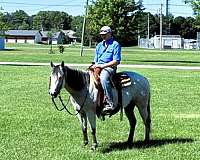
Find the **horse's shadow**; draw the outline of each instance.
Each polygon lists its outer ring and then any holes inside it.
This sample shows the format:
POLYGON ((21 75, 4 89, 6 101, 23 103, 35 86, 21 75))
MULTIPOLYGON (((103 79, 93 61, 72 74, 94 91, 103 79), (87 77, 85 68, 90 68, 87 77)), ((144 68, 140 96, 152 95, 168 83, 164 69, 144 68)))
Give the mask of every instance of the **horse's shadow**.
POLYGON ((109 144, 102 148, 102 150, 101 150, 103 153, 107 153, 118 150, 123 150, 136 148, 137 149, 142 149, 154 147, 158 147, 164 145, 177 143, 180 144, 186 143, 190 143, 194 142, 194 140, 189 138, 173 138, 171 139, 161 139, 151 140, 148 142, 140 141, 134 142, 131 144, 126 143, 128 142, 113 142, 109 144))

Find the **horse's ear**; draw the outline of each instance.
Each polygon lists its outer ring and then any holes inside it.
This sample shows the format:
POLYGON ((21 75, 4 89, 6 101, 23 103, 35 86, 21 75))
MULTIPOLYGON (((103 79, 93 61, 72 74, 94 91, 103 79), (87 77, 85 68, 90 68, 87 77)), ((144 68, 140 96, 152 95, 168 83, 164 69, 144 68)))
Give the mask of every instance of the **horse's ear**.
POLYGON ((61 62, 61 67, 64 68, 64 61, 61 62))
POLYGON ((52 61, 51 60, 50 64, 53 69, 54 65, 52 61))
POLYGON ((62 61, 61 64, 61 68, 63 71, 64 73, 66 70, 64 66, 64 61, 62 61))

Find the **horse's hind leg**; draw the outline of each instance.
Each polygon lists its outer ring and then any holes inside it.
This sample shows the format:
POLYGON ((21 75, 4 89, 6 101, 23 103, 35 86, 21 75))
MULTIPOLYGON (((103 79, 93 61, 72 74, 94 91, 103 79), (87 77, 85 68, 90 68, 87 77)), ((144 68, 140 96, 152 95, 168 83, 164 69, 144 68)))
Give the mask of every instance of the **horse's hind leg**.
POLYGON ((128 141, 127 141, 129 145, 131 145, 133 141, 133 138, 136 124, 136 120, 134 112, 133 112, 135 104, 134 103, 130 103, 126 108, 125 106, 125 113, 129 121, 130 126, 130 130, 128 138, 128 141))
POLYGON ((148 101, 146 104, 144 104, 138 105, 138 109, 143 120, 145 127, 145 140, 147 143, 150 139, 151 122, 150 107, 150 97, 148 101))
POLYGON ((87 118, 85 113, 80 113, 82 114, 78 114, 78 117, 80 122, 83 135, 83 141, 84 145, 87 145, 88 143, 87 126, 87 118))

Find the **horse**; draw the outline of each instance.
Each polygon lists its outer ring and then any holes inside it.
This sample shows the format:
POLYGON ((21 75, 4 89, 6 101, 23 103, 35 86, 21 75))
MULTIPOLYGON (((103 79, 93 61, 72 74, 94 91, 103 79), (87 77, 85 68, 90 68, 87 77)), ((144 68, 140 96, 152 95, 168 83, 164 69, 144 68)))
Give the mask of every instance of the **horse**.
MULTIPOLYGON (((98 90, 95 86, 91 77, 90 71, 85 71, 74 69, 64 65, 64 60, 58 65, 54 65, 52 61, 50 64, 51 66, 51 70, 49 86, 49 93, 54 99, 59 95, 62 88, 65 88, 71 97, 70 99, 72 103, 77 114, 76 114, 80 122, 83 135, 83 140, 84 146, 88 144, 87 126, 87 122, 89 122, 93 141, 92 148, 94 151, 98 145, 96 135, 96 122, 97 98, 98 90)), ((151 119, 150 110, 150 85, 148 79, 141 75, 135 72, 125 71, 124 72, 130 79, 131 83, 127 86, 121 88, 122 98, 121 96, 122 102, 121 106, 124 110, 129 122, 130 128, 127 142, 130 146, 132 144, 136 123, 136 118, 134 112, 134 108, 136 105, 138 109, 144 123, 145 127, 145 142, 148 142, 150 139, 151 119)), ((117 105, 118 99, 117 89, 114 86, 112 89, 114 100, 114 105, 117 105)))

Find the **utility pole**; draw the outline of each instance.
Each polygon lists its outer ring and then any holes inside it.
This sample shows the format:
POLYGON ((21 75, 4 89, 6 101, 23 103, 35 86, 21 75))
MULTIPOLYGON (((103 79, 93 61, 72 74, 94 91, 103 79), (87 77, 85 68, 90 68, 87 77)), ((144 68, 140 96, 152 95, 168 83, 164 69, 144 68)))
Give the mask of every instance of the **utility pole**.
POLYGON ((161 4, 160 13, 160 50, 162 50, 162 5, 164 4, 161 4))
POLYGON ((170 19, 169 15, 170 11, 169 13, 170 9, 169 8, 170 3, 169 5, 170 0, 166 0, 166 15, 168 27, 167 30, 167 34, 170 35, 170 20, 169 17, 170 19))
POLYGON ((82 56, 83 50, 84 39, 85 31, 86 20, 88 5, 88 0, 86 2, 86 6, 84 19, 82 29, 82 33, 81 42, 80 55, 81 56, 82 56))
POLYGON ((169 0, 166 0, 166 17, 170 16, 169 15, 169 0))
POLYGON ((0 10, 4 11, 2 10, 4 10, 2 6, 1 5, 0 10))
POLYGON ((139 27, 139 23, 138 26, 138 31, 137 29, 138 33, 138 46, 140 46, 140 34, 139 27))
POLYGON ((148 41, 148 49, 149 47, 149 26, 150 28, 149 23, 149 12, 148 14, 148 33, 147 37, 148 41))

